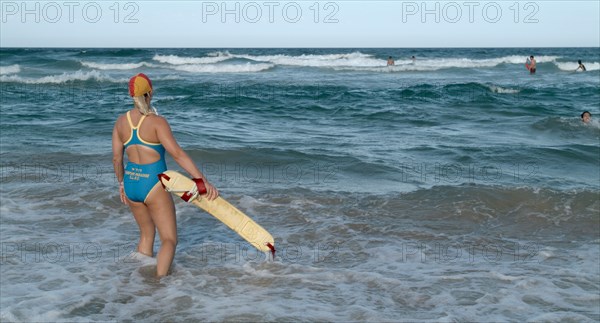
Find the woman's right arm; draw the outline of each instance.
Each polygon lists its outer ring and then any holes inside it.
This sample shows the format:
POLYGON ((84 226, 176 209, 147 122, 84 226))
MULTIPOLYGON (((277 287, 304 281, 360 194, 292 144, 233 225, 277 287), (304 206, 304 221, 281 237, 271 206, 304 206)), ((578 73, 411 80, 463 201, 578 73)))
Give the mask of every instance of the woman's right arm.
POLYGON ((220 195, 215 187, 211 185, 202 173, 196 166, 192 160, 187 154, 179 145, 173 135, 170 127, 165 118, 158 117, 156 122, 157 126, 157 136, 160 142, 168 153, 172 156, 175 161, 194 178, 201 178, 204 182, 207 191, 206 196, 209 200, 213 200, 220 195))
POLYGON ((115 175, 119 184, 120 200, 125 204, 127 204, 127 200, 124 191, 123 180, 124 176, 123 155, 123 144, 119 137, 118 130, 118 124, 120 119, 118 119, 113 129, 112 138, 113 165, 115 175))

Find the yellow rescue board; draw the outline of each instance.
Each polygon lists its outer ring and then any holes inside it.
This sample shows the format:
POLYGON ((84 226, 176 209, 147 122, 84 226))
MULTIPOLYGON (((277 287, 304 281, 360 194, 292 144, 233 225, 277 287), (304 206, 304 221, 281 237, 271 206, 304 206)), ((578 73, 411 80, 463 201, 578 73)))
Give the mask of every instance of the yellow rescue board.
MULTIPOLYGON (((271 234, 245 214, 221 197, 211 201, 200 196, 191 202, 191 203, 207 212, 222 222, 259 250, 265 252, 272 252, 273 256, 275 251, 274 246, 274 240, 271 234)), ((192 189, 196 184, 189 178, 175 171, 168 170, 163 173, 168 177, 162 177, 161 181, 166 190, 177 196, 181 197, 186 192, 192 189)))

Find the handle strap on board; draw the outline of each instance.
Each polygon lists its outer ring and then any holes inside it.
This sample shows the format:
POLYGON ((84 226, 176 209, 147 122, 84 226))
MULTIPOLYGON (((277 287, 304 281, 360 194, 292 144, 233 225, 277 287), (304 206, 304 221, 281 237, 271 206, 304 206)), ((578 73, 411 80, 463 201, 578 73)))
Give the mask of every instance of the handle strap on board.
POLYGON ((199 178, 194 178, 192 179, 195 183, 195 185, 188 191, 181 196, 181 198, 185 201, 189 203, 194 200, 194 199, 200 195, 206 194, 207 190, 203 179, 199 178))

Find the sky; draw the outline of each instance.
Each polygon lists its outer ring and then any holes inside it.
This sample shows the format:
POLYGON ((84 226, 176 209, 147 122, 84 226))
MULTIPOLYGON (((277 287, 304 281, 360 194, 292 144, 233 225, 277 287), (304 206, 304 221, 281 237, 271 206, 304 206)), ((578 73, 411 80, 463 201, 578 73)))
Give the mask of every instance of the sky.
POLYGON ((1 1, 0 2, 0 47, 179 47, 192 48, 327 47, 349 47, 354 48, 377 47, 401 48, 446 47, 600 47, 600 1, 411 1, 177 1, 1 1))

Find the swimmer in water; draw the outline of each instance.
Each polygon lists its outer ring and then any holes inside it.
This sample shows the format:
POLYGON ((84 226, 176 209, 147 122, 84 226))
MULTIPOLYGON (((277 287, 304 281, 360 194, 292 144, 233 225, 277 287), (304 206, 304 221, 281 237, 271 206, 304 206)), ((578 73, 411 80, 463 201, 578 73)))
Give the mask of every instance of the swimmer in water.
POLYGON ((536 72, 536 61, 533 55, 531 55, 528 60, 529 66, 530 75, 531 74, 535 74, 536 72))
POLYGON ((581 118, 582 122, 586 124, 590 122, 591 120, 592 115, 591 114, 589 111, 585 111, 581 114, 581 118))
POLYGON ((395 65, 395 63, 392 57, 393 56, 389 56, 387 62, 387 66, 391 66, 395 65))
POLYGON ((577 71, 581 69, 581 71, 586 71, 586 69, 584 65, 583 65, 581 60, 578 60, 578 64, 579 64, 577 69, 574 71, 577 71))

